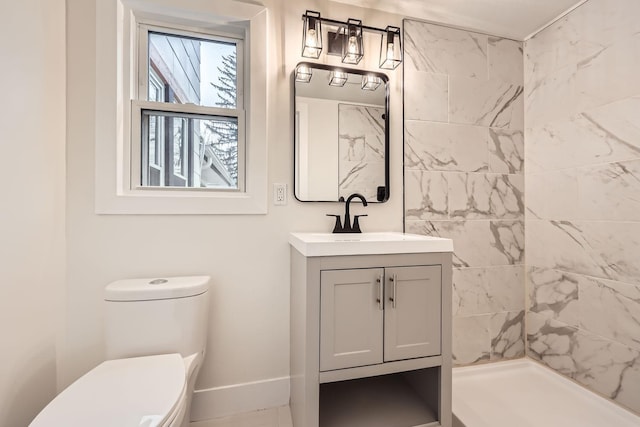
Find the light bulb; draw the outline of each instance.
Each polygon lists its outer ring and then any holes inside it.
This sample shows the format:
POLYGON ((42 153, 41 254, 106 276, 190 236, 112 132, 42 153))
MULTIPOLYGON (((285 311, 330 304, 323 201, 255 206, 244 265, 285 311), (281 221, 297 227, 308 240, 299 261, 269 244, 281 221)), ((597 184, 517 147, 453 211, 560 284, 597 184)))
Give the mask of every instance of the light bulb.
POLYGON ((314 28, 310 28, 307 33, 307 46, 311 48, 317 48, 318 46, 317 34, 315 29, 314 28))
POLYGON ((348 55, 347 55, 350 61, 356 61, 357 59, 358 47, 357 41, 357 37, 355 36, 350 36, 348 41, 348 45, 347 49, 348 55))
POLYGON ((389 60, 394 60, 394 43, 388 43, 386 57, 389 60))
POLYGON ((307 32, 307 36, 305 40, 305 49, 308 53, 308 56, 313 57, 319 57, 320 52, 320 48, 316 30, 314 28, 310 28, 307 32))
POLYGON ((350 36, 349 38, 348 47, 348 51, 350 54, 354 54, 357 53, 357 38, 354 36, 350 36))

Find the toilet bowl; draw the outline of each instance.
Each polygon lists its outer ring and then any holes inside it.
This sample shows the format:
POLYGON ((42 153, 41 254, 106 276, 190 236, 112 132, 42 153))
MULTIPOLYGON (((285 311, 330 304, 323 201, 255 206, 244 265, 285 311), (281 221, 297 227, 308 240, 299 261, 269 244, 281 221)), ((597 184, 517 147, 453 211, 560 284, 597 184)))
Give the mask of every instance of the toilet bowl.
POLYGON ((105 288, 107 360, 77 380, 50 402, 32 422, 29 427, 184 427, 188 425, 191 402, 195 381, 205 352, 209 276, 139 279, 114 282, 105 288))

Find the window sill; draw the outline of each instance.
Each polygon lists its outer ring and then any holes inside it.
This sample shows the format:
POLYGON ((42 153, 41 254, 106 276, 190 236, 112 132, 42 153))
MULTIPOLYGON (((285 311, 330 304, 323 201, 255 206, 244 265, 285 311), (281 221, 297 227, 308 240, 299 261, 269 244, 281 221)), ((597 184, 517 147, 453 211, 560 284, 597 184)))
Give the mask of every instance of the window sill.
POLYGON ((267 201, 265 196, 263 200, 249 193, 230 192, 184 191, 140 190, 124 194, 114 195, 109 198, 96 198, 96 213, 101 214, 163 214, 180 215, 191 214, 195 215, 206 214, 267 214, 267 201))

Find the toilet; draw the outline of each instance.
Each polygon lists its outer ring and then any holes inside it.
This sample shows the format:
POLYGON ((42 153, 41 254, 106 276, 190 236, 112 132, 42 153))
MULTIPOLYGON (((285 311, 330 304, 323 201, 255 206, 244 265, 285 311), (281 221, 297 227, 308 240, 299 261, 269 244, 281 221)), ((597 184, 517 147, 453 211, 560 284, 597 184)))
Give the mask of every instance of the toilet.
POLYGON ((45 407, 31 423, 30 427, 135 427, 188 427, 191 402, 195 383, 205 352, 209 302, 209 276, 185 277, 121 280, 109 284, 105 289, 105 332, 106 360, 73 383, 45 407))

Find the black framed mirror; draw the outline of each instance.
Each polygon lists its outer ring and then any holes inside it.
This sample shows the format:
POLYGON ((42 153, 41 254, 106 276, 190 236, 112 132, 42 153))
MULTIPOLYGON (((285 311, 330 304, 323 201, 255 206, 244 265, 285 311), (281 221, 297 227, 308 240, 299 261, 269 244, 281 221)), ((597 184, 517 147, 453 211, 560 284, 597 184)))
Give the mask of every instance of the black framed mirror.
POLYGON ((304 62, 297 65, 292 78, 294 85, 294 193, 297 199, 304 202, 337 201, 342 197, 347 198, 350 194, 357 193, 364 195, 368 202, 385 202, 389 197, 389 95, 388 78, 385 74, 313 63, 304 62))

